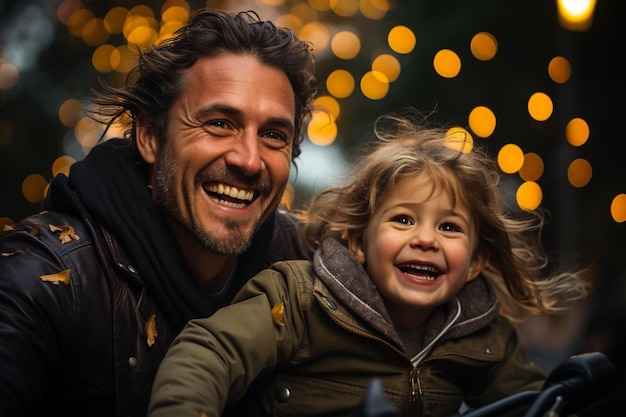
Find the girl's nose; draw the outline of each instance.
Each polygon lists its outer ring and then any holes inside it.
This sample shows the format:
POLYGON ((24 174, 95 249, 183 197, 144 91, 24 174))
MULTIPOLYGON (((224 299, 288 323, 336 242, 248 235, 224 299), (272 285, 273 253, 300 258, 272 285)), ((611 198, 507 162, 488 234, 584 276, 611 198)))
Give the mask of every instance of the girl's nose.
POLYGON ((437 240, 436 233, 431 227, 422 226, 417 228, 416 229, 414 235, 411 240, 410 245, 414 248, 419 248, 425 250, 438 249, 439 247, 437 240))

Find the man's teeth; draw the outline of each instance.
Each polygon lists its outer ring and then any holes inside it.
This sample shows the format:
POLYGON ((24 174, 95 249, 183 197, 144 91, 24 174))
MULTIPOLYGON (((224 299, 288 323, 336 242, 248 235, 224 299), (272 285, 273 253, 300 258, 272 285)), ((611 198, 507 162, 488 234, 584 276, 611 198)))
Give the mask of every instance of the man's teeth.
POLYGON ((230 186, 221 184, 213 184, 208 187, 208 191, 215 193, 224 195, 229 197, 234 198, 241 200, 252 201, 254 193, 251 191, 240 190, 235 187, 230 186))

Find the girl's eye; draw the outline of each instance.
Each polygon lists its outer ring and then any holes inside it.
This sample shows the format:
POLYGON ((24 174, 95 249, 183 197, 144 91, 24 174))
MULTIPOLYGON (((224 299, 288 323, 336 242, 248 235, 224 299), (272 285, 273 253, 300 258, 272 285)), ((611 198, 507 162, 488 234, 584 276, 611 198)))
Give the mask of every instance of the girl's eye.
POLYGON ((413 223, 412 219, 410 217, 406 216, 397 216, 393 218, 392 221, 398 223, 405 225, 412 225, 413 223))
POLYGON ((442 231, 451 232, 461 232, 462 230, 460 227, 453 223, 445 223, 441 225, 440 228, 442 231))

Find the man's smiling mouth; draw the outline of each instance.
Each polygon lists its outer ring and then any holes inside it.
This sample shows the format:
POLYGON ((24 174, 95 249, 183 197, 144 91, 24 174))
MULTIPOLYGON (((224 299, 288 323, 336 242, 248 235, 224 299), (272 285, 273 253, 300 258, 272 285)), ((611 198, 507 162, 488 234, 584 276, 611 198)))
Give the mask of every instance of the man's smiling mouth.
POLYGON ((229 207, 238 208, 245 208, 254 199, 254 191, 239 189, 238 188, 220 183, 214 183, 204 187, 203 187, 212 200, 218 203, 229 207))

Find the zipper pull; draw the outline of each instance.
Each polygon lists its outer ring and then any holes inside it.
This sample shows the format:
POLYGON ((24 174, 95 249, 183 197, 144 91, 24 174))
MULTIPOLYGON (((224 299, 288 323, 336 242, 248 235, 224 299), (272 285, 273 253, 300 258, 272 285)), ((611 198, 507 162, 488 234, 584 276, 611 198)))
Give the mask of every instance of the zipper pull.
POLYGON ((422 391, 420 382, 419 377, 419 370, 415 370, 412 372, 412 376, 410 381, 411 387, 411 398, 413 402, 417 402, 417 397, 422 395, 422 391))

